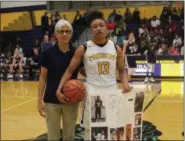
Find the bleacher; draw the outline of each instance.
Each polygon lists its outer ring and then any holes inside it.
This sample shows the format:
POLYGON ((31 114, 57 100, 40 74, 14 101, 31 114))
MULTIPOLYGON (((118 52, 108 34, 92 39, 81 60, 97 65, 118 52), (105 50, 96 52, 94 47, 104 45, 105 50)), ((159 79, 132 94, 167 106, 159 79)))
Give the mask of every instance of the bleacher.
MULTIPOLYGON (((5 13, 1 13, 0 15, 1 19, 1 40, 2 52, 6 45, 7 47, 9 42, 15 40, 18 36, 21 40, 20 46, 23 48, 24 55, 29 58, 32 54, 32 49, 34 45, 36 39, 42 40, 41 19, 42 15, 46 12, 46 5, 44 9, 43 6, 40 10, 38 7, 34 10, 29 9, 27 12, 25 7, 21 12, 18 11, 5 13)), ((134 12, 135 7, 131 6, 132 4, 131 3, 117 2, 111 5, 110 2, 106 2, 105 5, 101 5, 105 2, 93 2, 95 3, 87 2, 79 2, 81 3, 74 2, 72 6, 68 5, 71 3, 63 2, 53 2, 48 5, 50 11, 48 11, 48 17, 50 17, 52 12, 59 10, 61 10, 59 15, 63 15, 65 14, 68 20, 72 23, 74 19, 76 12, 77 8, 78 10, 80 9, 80 14, 83 15, 86 11, 85 7, 91 6, 90 9, 91 10, 94 8, 98 9, 103 12, 106 19, 107 19, 109 15, 113 10, 115 7, 118 12, 123 15, 126 9, 126 6, 128 6, 132 14, 133 10, 134 12), (84 8, 79 8, 83 6, 84 8), (63 9, 60 8, 63 7, 63 9)), ((145 19, 143 18, 149 19, 155 15, 159 18, 161 14, 163 7, 163 6, 167 4, 161 2, 159 5, 146 3, 148 4, 144 5, 144 3, 142 3, 138 4, 138 8, 140 12, 140 15, 141 19, 145 19)), ((83 43, 87 40, 91 38, 90 35, 90 29, 82 26, 79 26, 73 25, 74 30, 73 41, 78 46, 83 43)), ((137 38, 138 34, 138 30, 140 26, 141 25, 133 24, 127 24, 126 30, 123 35, 127 35, 129 31, 133 31, 137 38)), ((180 31, 182 28, 182 22, 173 21, 177 26, 177 30, 180 31)))

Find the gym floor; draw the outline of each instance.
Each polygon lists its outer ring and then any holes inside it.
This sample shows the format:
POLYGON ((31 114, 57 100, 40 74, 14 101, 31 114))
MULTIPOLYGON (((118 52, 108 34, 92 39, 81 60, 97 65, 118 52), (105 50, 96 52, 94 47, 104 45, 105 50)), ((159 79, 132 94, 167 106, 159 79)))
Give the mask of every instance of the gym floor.
MULTIPOLYGON (((38 82, 34 81, 33 82, 29 81, 2 81, 1 84, 1 140, 32 140, 42 134, 46 133, 45 119, 38 114, 37 109, 37 90, 38 82)), ((153 84, 146 84, 142 82, 133 83, 133 86, 138 87, 145 88, 146 92, 145 94, 144 109, 144 120, 151 122, 163 134, 158 138, 161 140, 183 140, 182 132, 184 131, 183 126, 183 96, 184 98, 183 91, 183 81, 173 81, 167 80, 169 81, 161 81, 157 83, 153 84)), ((81 121, 78 119, 78 123, 81 121)))

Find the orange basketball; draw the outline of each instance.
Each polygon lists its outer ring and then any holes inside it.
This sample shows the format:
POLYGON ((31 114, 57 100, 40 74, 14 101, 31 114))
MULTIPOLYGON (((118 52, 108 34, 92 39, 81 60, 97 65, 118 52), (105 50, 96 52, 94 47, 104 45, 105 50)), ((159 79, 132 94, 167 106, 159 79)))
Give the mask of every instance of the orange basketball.
POLYGON ((74 80, 70 80, 65 83, 63 87, 62 92, 65 96, 65 97, 69 99, 70 103, 74 103, 79 102, 84 99, 86 94, 86 90, 84 84, 80 81, 76 79, 72 79, 74 80))

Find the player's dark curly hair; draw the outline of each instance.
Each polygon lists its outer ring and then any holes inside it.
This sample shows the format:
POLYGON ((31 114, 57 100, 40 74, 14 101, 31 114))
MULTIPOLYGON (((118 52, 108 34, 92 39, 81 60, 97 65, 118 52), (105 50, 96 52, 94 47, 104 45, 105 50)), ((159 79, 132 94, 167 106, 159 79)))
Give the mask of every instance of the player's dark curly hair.
POLYGON ((91 24, 94 20, 99 19, 105 20, 104 17, 103 13, 99 11, 96 10, 91 12, 87 15, 87 21, 90 26, 91 24))

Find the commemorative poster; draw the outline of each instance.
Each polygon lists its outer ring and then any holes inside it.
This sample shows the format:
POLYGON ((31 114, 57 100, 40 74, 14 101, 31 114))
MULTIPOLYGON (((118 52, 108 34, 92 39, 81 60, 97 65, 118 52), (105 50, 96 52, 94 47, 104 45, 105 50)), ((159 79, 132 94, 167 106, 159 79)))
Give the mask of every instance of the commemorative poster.
POLYGON ((142 138, 142 126, 143 112, 144 94, 144 90, 143 90, 139 88, 134 88, 131 92, 126 94, 122 94, 121 90, 109 91, 94 92, 90 94, 90 105, 89 110, 90 110, 89 114, 90 120, 90 133, 91 140, 95 141, 98 140, 118 140, 116 141, 123 140, 141 140, 142 138))

